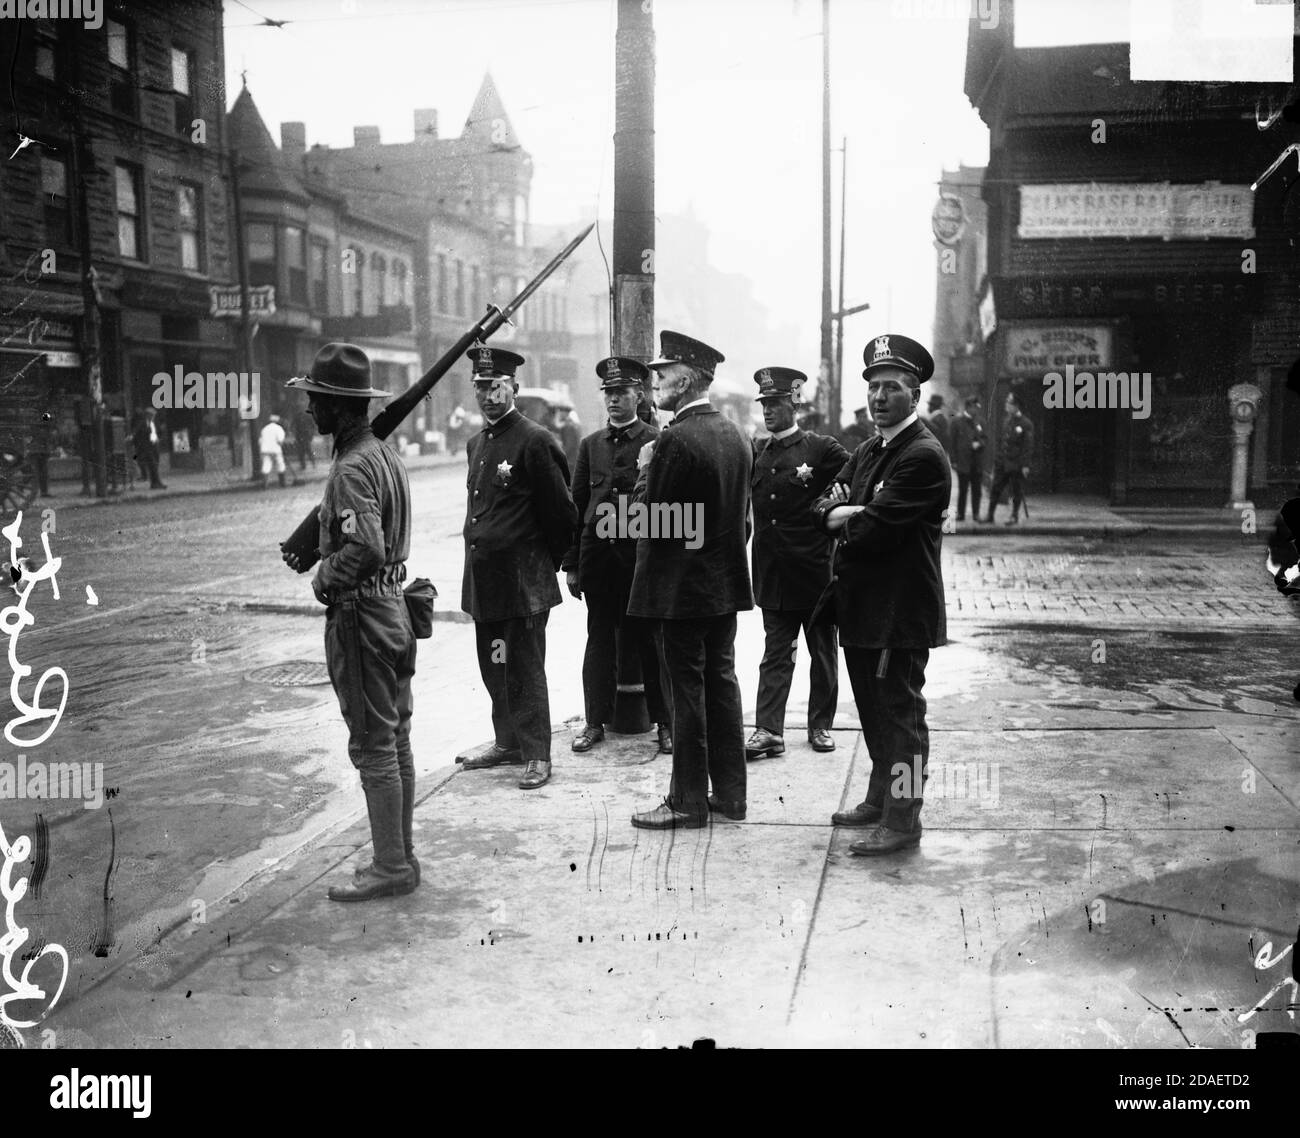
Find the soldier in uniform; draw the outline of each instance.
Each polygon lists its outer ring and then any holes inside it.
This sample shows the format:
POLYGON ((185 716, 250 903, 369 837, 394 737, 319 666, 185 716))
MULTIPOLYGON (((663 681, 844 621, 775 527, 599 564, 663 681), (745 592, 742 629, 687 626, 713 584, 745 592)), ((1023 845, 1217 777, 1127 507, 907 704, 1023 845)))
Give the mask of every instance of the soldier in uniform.
MULTIPOLYGON (((360 773, 372 832, 373 862, 357 870, 351 884, 329 888, 330 900, 352 902, 412 892, 420 880, 413 842, 415 775, 409 740, 416 642, 402 590, 410 540, 411 498, 405 467, 395 453, 372 434, 367 413, 369 398, 388 394, 371 387, 370 361, 363 350, 351 344, 329 343, 317 353, 308 377, 288 380, 287 387, 309 393, 308 412, 320 433, 334 437, 334 455, 319 512, 321 558, 312 585, 317 598, 326 605, 325 650, 328 669, 349 734, 349 756, 360 773)), ((285 562, 297 570, 297 559, 289 553, 285 562)))
POLYGON ((1020 393, 1009 390, 1005 403, 1005 416, 998 444, 998 451, 989 501, 986 523, 991 525, 1003 492, 1010 485, 1012 500, 1012 514, 1006 525, 1018 524, 1020 511, 1024 501, 1024 481, 1029 475, 1029 460, 1033 443, 1033 425, 1022 412, 1020 393))
POLYGON ((610 525, 606 515, 617 512, 621 498, 631 499, 637 479, 637 458, 643 446, 659 437, 659 430, 638 418, 637 409, 650 372, 646 365, 628 357, 609 357, 596 365, 609 418, 608 426, 585 437, 579 445, 571 490, 581 527, 562 564, 570 593, 577 599, 586 598, 588 635, 582 671, 586 724, 571 746, 575 752, 585 752, 605 739, 604 724, 613 718, 618 676, 616 634, 621 634, 625 650, 640 656, 647 709, 657 727, 660 753, 671 753, 671 718, 664 703, 653 627, 639 618, 626 616, 636 556, 637 539, 615 534, 601 535, 610 525))
POLYGON ((963 414, 954 420, 952 427, 952 447, 950 459, 958 480, 957 521, 965 521, 968 490, 970 497, 972 518, 978 523, 982 490, 982 469, 985 440, 984 426, 980 416, 981 402, 978 396, 972 395, 965 399, 963 414))
POLYGON ((917 415, 920 385, 933 374, 933 359, 922 345, 902 335, 878 336, 864 351, 870 403, 879 436, 858 450, 839 473, 829 492, 812 508, 826 531, 838 537, 833 580, 823 601, 834 605, 840 638, 872 766, 865 800, 853 809, 832 815, 833 825, 871 828, 863 840, 849 846, 856 854, 886 854, 918 844, 921 834, 920 815, 929 744, 922 690, 929 650, 946 642, 945 604, 940 565, 942 524, 951 491, 951 473, 945 450, 917 415))
POLYGON ((800 627, 809 650, 811 687, 808 708, 808 738, 815 751, 828 752, 836 748, 831 733, 838 697, 838 659, 834 624, 828 620, 810 621, 816 603, 829 581, 832 543, 808 510, 848 460, 848 452, 833 438, 805 431, 794 423, 800 387, 808 380, 804 373, 785 367, 766 367, 755 373, 765 424, 771 436, 763 444, 756 443, 751 488, 755 529, 752 556, 755 603, 762 609, 766 643, 760 668, 755 730, 746 744, 747 760, 784 753, 784 715, 794 670, 800 627))
POLYGON ((712 809, 733 820, 743 820, 746 810, 746 777, 741 696, 733 665, 737 612, 753 608, 746 552, 752 447, 741 431, 708 402, 708 391, 723 355, 698 340, 667 330, 661 334, 661 357, 653 361, 659 405, 676 414, 657 442, 642 447, 636 502, 661 515, 693 518, 699 527, 694 534, 662 533, 639 539, 628 614, 659 620, 673 711, 673 776, 668 795, 659 807, 633 816, 633 826, 659 829, 706 826, 712 809))
POLYGON ((518 385, 515 375, 524 358, 510 351, 480 345, 470 350, 476 400, 485 420, 482 431, 468 442, 468 486, 462 607, 475 621, 477 654, 481 674, 491 698, 495 743, 484 752, 464 759, 464 770, 524 763, 520 789, 539 788, 551 778, 551 724, 545 662, 548 611, 563 601, 555 576, 572 541, 577 519, 565 456, 551 431, 525 417, 513 404, 518 385))

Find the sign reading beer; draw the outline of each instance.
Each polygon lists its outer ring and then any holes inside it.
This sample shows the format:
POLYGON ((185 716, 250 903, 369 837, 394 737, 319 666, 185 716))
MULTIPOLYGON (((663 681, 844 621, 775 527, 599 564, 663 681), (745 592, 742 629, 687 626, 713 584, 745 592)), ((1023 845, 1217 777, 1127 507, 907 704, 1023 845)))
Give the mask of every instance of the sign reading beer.
POLYGON ((1023 239, 1087 237, 1156 237, 1166 239, 1195 239, 1215 237, 1241 239, 1254 237, 1253 217, 1254 195, 1247 185, 1143 183, 1119 184, 1082 183, 1022 186, 1018 236, 1023 239))
POLYGON ((957 195, 945 192, 941 194, 932 213, 932 229, 937 240, 944 245, 955 245, 960 239, 966 227, 966 217, 962 201, 957 195))
MULTIPOLYGON (((242 305, 241 288, 237 286, 215 286, 209 286, 211 302, 209 315, 214 318, 237 318, 241 315, 242 305)), ((275 287, 270 285, 248 288, 250 314, 256 316, 270 316, 275 314, 275 287)))
POLYGON ((1028 328, 1009 328, 1005 329, 1003 369, 1005 374, 1013 376, 1040 377, 1049 372, 1061 372, 1068 364, 1081 371, 1108 370, 1113 364, 1111 328, 1107 326, 1088 326, 1071 324, 1028 328))

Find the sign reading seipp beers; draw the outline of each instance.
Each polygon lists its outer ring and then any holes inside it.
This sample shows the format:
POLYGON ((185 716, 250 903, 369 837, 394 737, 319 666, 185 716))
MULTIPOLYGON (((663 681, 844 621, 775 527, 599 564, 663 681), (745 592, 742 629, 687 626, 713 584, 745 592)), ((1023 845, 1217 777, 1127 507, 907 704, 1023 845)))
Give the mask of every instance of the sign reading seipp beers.
MULTIPOLYGON (((211 300, 209 315, 213 318, 240 318, 242 308, 241 288, 237 286, 214 286, 208 286, 211 300)), ((250 314, 254 316, 272 316, 276 313, 275 298, 275 286, 267 285, 248 289, 250 314)))
POLYGON ((1068 364, 1082 371, 1103 370, 1111 368, 1113 361, 1111 327, 1102 325, 1092 326, 1068 324, 1026 328, 1007 328, 1004 340, 1004 373, 1013 376, 1042 376, 1045 372, 1062 371, 1068 364))
POLYGON ((1107 237, 1182 239, 1225 238, 1254 238, 1253 216, 1254 196, 1248 185, 1144 183, 1095 183, 1028 185, 1020 186, 1021 208, 1017 236, 1023 239, 1107 237))

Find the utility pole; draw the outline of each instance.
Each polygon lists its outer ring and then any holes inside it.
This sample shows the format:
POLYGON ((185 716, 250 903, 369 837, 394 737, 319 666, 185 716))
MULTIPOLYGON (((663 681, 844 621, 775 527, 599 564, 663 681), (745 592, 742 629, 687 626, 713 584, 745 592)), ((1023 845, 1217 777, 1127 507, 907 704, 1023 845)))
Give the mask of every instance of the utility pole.
MULTIPOLYGON (((77 188, 77 211, 78 246, 83 303, 81 350, 88 381, 87 389, 91 418, 91 462, 93 467, 96 498, 104 498, 107 494, 105 460, 104 418, 99 300, 92 257, 88 183, 94 169, 81 118, 74 107, 70 115, 73 138, 71 153, 72 179, 77 188)), ((82 42, 79 37, 71 52, 74 70, 73 87, 81 89, 81 54, 82 42)))
POLYGON ((841 424, 842 412, 844 331, 843 326, 843 313, 845 298, 846 207, 847 195, 847 137, 843 136, 840 151, 842 158, 841 217, 838 292, 835 319, 835 361, 832 375, 830 403, 826 432, 833 435, 838 433, 841 424))
MULTIPOLYGON (((229 153, 232 198, 231 209, 234 222, 236 251, 241 295, 239 343, 240 341, 240 369, 250 377, 254 370, 247 256, 247 248, 242 215, 242 196, 240 190, 238 153, 232 148, 229 153)), ((247 422, 251 463, 251 481, 257 481, 260 477, 260 452, 256 420, 249 418, 247 422)))
MULTIPOLYGON (((654 189, 655 164, 654 141, 655 45, 652 5, 641 0, 619 0, 615 52, 614 215, 611 353, 646 361, 654 357, 654 267, 655 245, 654 189)), ((643 733, 651 728, 639 658, 620 634, 617 638, 618 681, 612 729, 625 734, 643 733)), ((644 407, 649 407, 652 392, 646 387, 644 407)))
POLYGON ((827 430, 831 414, 831 389, 835 382, 832 373, 831 220, 831 165, 830 122, 831 106, 829 34, 830 0, 822 0, 822 36, 823 88, 822 133, 822 275, 820 361, 818 392, 818 402, 825 413, 827 430))

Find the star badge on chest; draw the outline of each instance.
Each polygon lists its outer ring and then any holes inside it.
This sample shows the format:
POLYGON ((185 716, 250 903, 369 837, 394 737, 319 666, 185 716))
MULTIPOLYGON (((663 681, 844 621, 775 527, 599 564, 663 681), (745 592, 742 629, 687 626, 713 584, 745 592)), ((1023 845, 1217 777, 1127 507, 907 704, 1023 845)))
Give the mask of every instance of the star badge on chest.
POLYGON ((806 463, 801 463, 795 470, 796 477, 802 482, 806 484, 811 477, 812 473, 811 467, 806 463))
POLYGON ((498 466, 497 470, 499 475, 505 477, 509 477, 512 470, 511 464, 507 461, 503 460, 498 466))

